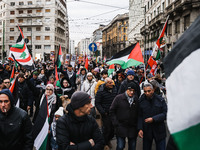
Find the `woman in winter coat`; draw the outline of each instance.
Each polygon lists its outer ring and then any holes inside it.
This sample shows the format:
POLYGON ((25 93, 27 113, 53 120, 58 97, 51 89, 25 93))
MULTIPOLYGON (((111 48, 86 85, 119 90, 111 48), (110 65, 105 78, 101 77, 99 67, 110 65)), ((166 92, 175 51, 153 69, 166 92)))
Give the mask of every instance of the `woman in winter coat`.
POLYGON ((80 70, 80 73, 76 79, 77 89, 77 91, 83 91, 81 90, 82 86, 82 85, 86 78, 86 70, 87 69, 83 68, 80 70))
POLYGON ((93 107, 91 111, 91 115, 94 117, 96 117, 95 104, 95 88, 97 83, 92 73, 90 72, 88 73, 87 74, 86 79, 83 83, 82 88, 81 86, 81 91, 85 92, 90 95, 92 99, 91 102, 94 107, 93 107))
POLYGON ((72 95, 75 91, 72 87, 71 84, 70 80, 68 79, 70 78, 63 77, 61 80, 60 85, 61 83, 61 87, 57 89, 57 94, 61 96, 64 95, 68 95, 69 100, 70 99, 72 95))

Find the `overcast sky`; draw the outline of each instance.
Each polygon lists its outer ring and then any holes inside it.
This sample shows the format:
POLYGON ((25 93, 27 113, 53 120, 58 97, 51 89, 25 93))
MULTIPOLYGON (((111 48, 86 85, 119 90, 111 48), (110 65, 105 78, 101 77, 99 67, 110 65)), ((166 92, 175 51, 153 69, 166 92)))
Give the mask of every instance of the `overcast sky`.
POLYGON ((69 21, 69 25, 70 39, 76 40, 75 41, 75 46, 77 46, 77 43, 82 39, 91 37, 94 30, 98 29, 100 23, 101 24, 107 25, 117 14, 122 14, 128 12, 129 2, 129 0, 75 0, 67 0, 67 5, 69 21))

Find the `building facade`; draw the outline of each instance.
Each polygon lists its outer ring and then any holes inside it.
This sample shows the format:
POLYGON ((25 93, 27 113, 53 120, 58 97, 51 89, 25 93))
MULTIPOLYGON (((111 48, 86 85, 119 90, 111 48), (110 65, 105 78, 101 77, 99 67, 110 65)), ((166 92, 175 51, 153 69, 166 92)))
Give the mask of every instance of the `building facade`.
POLYGON ((167 16, 169 16, 166 33, 167 33, 165 37, 164 36, 165 46, 162 52, 163 57, 166 56, 178 39, 184 32, 194 21, 200 14, 200 1, 198 0, 149 0, 144 4, 145 10, 145 24, 141 29, 141 34, 143 35, 143 39, 141 47, 146 50, 145 51, 144 53, 145 57, 146 62, 147 61, 150 55, 161 32, 164 24, 166 20, 167 16))
POLYGON ((103 31, 102 44, 102 55, 107 57, 108 58, 112 56, 116 53, 123 49, 129 45, 128 39, 128 35, 129 19, 129 15, 128 13, 124 13, 126 14, 118 15, 107 25, 107 26, 103 28, 102 33, 103 31))
POLYGON ((28 38, 28 44, 27 42, 28 48, 32 51, 33 59, 39 59, 44 58, 44 54, 49 59, 51 51, 56 51, 59 49, 59 45, 61 45, 63 53, 67 53, 69 45, 69 40, 67 11, 66 0, 10 0, 6 0, 6 2, 0 0, 0 27, 3 31, 3 22, 5 25, 5 35, 1 30, 0 33, 0 49, 2 53, 3 45, 5 45, 5 50, 8 56, 11 45, 15 44, 17 39, 19 35, 18 24, 23 32, 25 39, 28 38), (1 39, 5 38, 4 43, 1 39))
POLYGON ((78 44, 78 55, 82 55, 80 54, 85 55, 86 54, 87 55, 91 55, 91 51, 89 51, 89 44, 91 43, 91 39, 89 38, 84 38, 86 39, 82 39, 78 44))
POLYGON ((69 53, 73 55, 77 54, 75 52, 75 41, 70 39, 69 42, 69 53))

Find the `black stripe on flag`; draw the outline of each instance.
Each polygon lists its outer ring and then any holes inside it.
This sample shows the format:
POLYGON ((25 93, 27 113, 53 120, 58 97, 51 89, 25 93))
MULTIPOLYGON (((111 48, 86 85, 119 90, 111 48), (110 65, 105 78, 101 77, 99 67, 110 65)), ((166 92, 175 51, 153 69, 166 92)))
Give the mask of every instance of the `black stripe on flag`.
POLYGON ((21 32, 16 42, 17 43, 21 42, 23 38, 22 37, 21 32))
POLYGON ((136 43, 132 45, 119 52, 114 55, 113 56, 113 57, 109 60, 106 61, 111 61, 113 59, 120 58, 124 56, 129 55, 131 52, 135 47, 137 43, 136 43))
POLYGON ((34 124, 33 129, 33 139, 35 140, 38 134, 39 134, 43 127, 45 123, 47 116, 47 103, 46 96, 45 96, 40 107, 40 109, 34 124))
POLYGON ((200 41, 199 43, 200 37, 200 15, 195 21, 185 32, 178 40, 174 46, 172 50, 166 57, 164 60, 165 73, 166 77, 167 78, 168 78, 175 68, 189 55, 194 51, 200 48, 200 41))

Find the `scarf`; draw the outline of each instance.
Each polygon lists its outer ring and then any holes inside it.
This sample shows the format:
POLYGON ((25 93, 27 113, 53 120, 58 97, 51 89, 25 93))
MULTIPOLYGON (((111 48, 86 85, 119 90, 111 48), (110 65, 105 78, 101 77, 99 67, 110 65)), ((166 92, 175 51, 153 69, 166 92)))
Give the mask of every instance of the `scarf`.
POLYGON ((74 71, 72 70, 70 73, 67 69, 67 72, 69 79, 73 76, 74 71))
POLYGON ((129 97, 126 91, 125 94, 130 105, 131 106, 134 101, 134 99, 135 95, 132 96, 134 97, 129 97))
POLYGON ((73 89, 71 88, 73 87, 62 88, 61 86, 62 91, 62 95, 66 95, 63 93, 68 92, 73 89))
POLYGON ((46 96, 46 94, 43 94, 41 99, 40 104, 41 105, 44 98, 47 97, 48 106, 49 110, 49 115, 51 113, 52 105, 56 103, 56 96, 53 92, 53 94, 49 96, 46 96))

